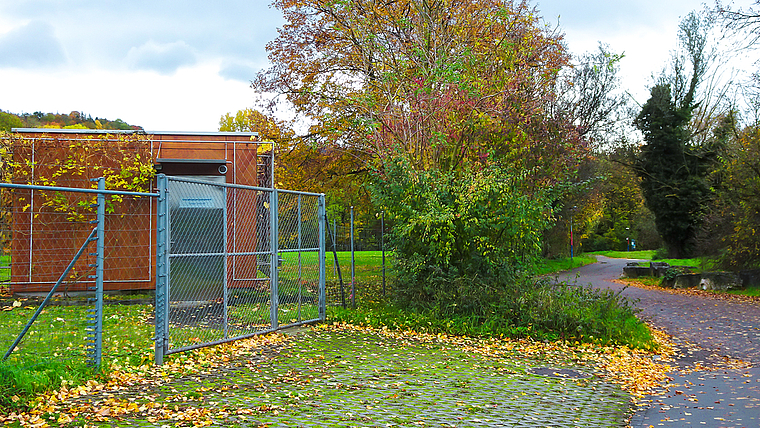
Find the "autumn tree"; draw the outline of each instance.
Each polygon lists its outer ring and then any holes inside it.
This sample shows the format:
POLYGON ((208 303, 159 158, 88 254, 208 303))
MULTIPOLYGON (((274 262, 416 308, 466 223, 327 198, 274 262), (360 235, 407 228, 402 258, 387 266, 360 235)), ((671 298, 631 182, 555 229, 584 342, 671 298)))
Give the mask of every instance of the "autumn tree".
POLYGON ((743 36, 741 42, 744 47, 751 47, 757 44, 760 39, 760 0, 755 0, 753 7, 733 9, 731 4, 724 5, 720 2, 717 3, 713 13, 722 21, 724 28, 730 32, 743 36))
MULTIPOLYGON (((624 55, 616 54, 607 46, 600 43, 597 49, 574 58, 569 65, 563 69, 557 81, 556 94, 549 105, 551 115, 561 118, 574 125, 578 136, 587 142, 593 155, 585 158, 571 179, 572 185, 554 205, 562 208, 556 213, 557 223, 544 234, 544 257, 554 257, 558 255, 570 256, 570 225, 574 225, 573 237, 586 239, 594 230, 606 198, 601 189, 606 188, 604 180, 600 180, 604 173, 599 167, 604 163, 604 153, 615 142, 624 137, 627 130, 629 115, 625 94, 621 91, 619 73, 620 61, 624 55)), ((580 239, 575 239, 574 251, 578 253, 580 239)))
POLYGON ((13 128, 18 128, 23 126, 23 123, 19 117, 10 113, 5 113, 7 112, 0 111, 0 132, 3 131, 9 132, 13 128))
POLYGON ((558 82, 557 94, 553 108, 557 114, 566 116, 569 121, 577 126, 577 132, 598 147, 606 145, 619 136, 621 126, 628 117, 626 96, 620 89, 619 67, 624 55, 612 52, 609 46, 600 43, 596 51, 588 52, 581 55, 565 68, 558 82))
POLYGON ((540 250, 540 231, 549 225, 554 191, 575 175, 580 159, 588 152, 578 125, 553 108, 560 71, 570 60, 559 34, 545 27, 529 3, 497 0, 401 0, 387 3, 370 0, 275 0, 274 5, 282 11, 286 21, 278 38, 268 45, 272 67, 260 73, 252 84, 259 93, 276 94, 268 106, 273 109, 285 99, 298 115, 312 124, 309 136, 321 146, 342 150, 351 149, 374 173, 372 195, 396 222, 394 243, 407 287, 404 292, 407 301, 456 301, 464 292, 450 289, 453 277, 494 277, 503 267, 528 263, 540 250))
POLYGON ((259 74, 252 86, 260 92, 282 94, 298 113, 314 122, 311 133, 323 141, 353 146, 370 154, 375 167, 382 169, 382 161, 400 156, 407 158, 411 167, 417 170, 435 169, 445 171, 464 170, 489 158, 521 168, 535 168, 536 176, 550 177, 561 176, 575 159, 575 141, 564 137, 576 130, 564 122, 553 121, 546 111, 547 102, 553 95, 558 71, 568 60, 560 35, 548 31, 540 22, 535 11, 524 2, 446 0, 432 1, 408 0, 384 3, 366 0, 337 1, 319 0, 308 1, 280 0, 274 4, 283 11, 286 21, 279 38, 268 45, 273 67, 259 74))
POLYGON ((722 258, 722 263, 729 268, 760 268, 760 195, 760 148, 760 127, 756 124, 747 127, 736 136, 736 149, 730 151, 728 156, 721 159, 723 163, 727 190, 724 195, 733 228, 732 232, 725 237, 725 252, 722 258))
POLYGON ((590 211, 586 217, 590 231, 579 239, 583 239, 583 248, 587 251, 612 250, 624 250, 628 248, 627 242, 628 238, 636 240, 636 249, 658 249, 662 244, 653 222, 653 216, 646 207, 640 186, 640 179, 635 172, 627 166, 635 155, 629 146, 616 147, 613 151, 600 154, 594 163, 594 174, 603 178, 596 183, 590 192, 584 195, 586 199, 597 202, 594 210, 590 211))

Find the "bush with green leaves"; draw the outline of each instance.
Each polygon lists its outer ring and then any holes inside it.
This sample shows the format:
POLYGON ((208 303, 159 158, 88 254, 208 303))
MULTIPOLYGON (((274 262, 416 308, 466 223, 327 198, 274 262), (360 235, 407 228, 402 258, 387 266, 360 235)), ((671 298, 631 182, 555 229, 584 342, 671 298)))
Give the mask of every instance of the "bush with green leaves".
POLYGON ((467 289, 464 293, 475 298, 471 301, 461 300, 462 304, 440 305, 423 308, 403 308, 396 305, 379 303, 363 305, 354 310, 331 307, 328 316, 329 320, 400 330, 412 330, 421 332, 488 337, 534 338, 540 340, 567 340, 614 345, 626 345, 634 348, 653 349, 657 346, 648 327, 636 317, 637 310, 621 293, 572 284, 554 283, 545 278, 517 277, 504 276, 487 281, 480 278, 457 278, 451 288, 467 289), (472 302, 481 302, 480 306, 475 308, 472 302))
POLYGON ((405 161, 387 162, 383 171, 371 192, 395 224, 389 240, 393 247, 395 275, 389 304, 369 305, 355 313, 334 310, 339 320, 427 331, 486 336, 529 336, 545 339, 570 339, 609 343, 623 343, 638 347, 651 347, 653 343, 648 328, 635 317, 635 310, 621 294, 574 285, 560 284, 532 276, 542 245, 542 232, 552 224, 553 188, 527 194, 520 174, 494 166, 466 173, 448 173, 438 170, 416 171, 405 161))
POLYGON ((406 306, 457 308, 458 312, 468 313, 482 311, 490 302, 490 284, 498 279, 531 269, 540 254, 542 233, 551 223, 551 208, 549 190, 527 195, 520 191, 521 177, 496 166, 460 175, 433 170, 427 171, 413 171, 403 160, 387 164, 373 191, 378 203, 385 208, 394 225, 389 241, 395 252, 395 267, 397 275, 393 289, 396 300, 406 306))

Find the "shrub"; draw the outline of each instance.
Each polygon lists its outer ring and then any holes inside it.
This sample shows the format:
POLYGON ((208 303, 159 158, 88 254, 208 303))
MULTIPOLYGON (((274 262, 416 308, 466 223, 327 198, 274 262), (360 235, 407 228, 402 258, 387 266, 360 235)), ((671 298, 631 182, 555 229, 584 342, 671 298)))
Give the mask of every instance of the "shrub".
POLYGON ((503 281, 489 282, 488 286, 469 284, 467 278, 455 279, 447 289, 459 288, 461 299, 459 303, 412 308, 388 304, 367 305, 355 310, 331 309, 330 319, 360 324, 395 329, 409 329, 424 332, 493 337, 531 337, 542 340, 555 340, 560 339, 609 344, 623 344, 638 348, 651 349, 656 346, 646 325, 636 318, 636 311, 629 301, 616 292, 560 283, 556 284, 544 279, 506 277, 503 281))
POLYGON ((660 260, 667 259, 668 257, 668 251, 664 248, 660 248, 656 250, 655 250, 651 257, 652 260, 660 260))
POLYGON ((406 328, 490 336, 530 336, 548 339, 561 338, 594 341, 627 343, 639 347, 652 346, 649 331, 636 317, 632 308, 618 293, 555 283, 530 276, 541 250, 542 234, 551 224, 553 189, 546 189, 528 194, 522 190, 527 187, 520 176, 496 166, 460 175, 438 171, 413 171, 404 161, 388 162, 371 192, 393 221, 394 227, 390 239, 395 255, 395 277, 391 289, 391 305, 374 307, 380 314, 360 312, 354 315, 337 311, 349 319, 406 328))
MULTIPOLYGON (((486 299, 464 299, 470 295, 489 296, 490 282, 501 276, 532 269, 541 250, 541 233, 552 223, 549 191, 527 195, 520 192, 521 178, 495 166, 463 176, 437 171, 412 172, 403 161, 388 164, 372 192, 395 224, 389 239, 396 255, 395 266, 397 277, 394 289, 397 303, 413 307, 428 308, 431 304, 447 306, 479 304, 486 299)), ((479 313, 487 308, 470 308, 479 313)))

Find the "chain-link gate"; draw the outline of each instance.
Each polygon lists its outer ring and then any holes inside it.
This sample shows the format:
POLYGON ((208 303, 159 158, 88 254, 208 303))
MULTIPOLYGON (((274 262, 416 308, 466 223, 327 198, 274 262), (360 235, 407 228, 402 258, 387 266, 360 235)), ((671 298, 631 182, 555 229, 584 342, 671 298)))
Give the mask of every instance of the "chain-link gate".
POLYGON ((158 191, 156 317, 156 363, 161 365, 164 355, 246 337, 304 323, 325 320, 325 231, 324 195, 213 182, 211 177, 182 178, 158 175, 158 191))

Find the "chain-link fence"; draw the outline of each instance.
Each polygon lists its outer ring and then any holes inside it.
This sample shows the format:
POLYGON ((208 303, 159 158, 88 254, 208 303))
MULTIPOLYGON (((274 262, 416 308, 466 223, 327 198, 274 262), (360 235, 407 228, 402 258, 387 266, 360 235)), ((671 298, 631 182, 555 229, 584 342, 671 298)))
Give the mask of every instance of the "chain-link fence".
MULTIPOLYGON (((114 357, 120 353, 119 341, 123 340, 126 319, 134 318, 129 337, 146 339, 151 336, 152 324, 147 322, 151 299, 144 299, 141 305, 104 308, 104 292, 117 292, 124 289, 149 291, 152 287, 152 238, 150 194, 103 192, 91 189, 3 184, 0 217, 2 221, 2 284, 4 296, 0 313, 0 347, 6 360, 20 366, 30 366, 46 360, 72 360, 99 365, 103 355, 114 357)), ((101 178, 99 184, 102 191, 105 185, 101 178)))
POLYGON ((157 331, 156 358, 160 364, 163 355, 270 331, 285 326, 324 319, 325 248, 324 243, 324 195, 284 191, 201 180, 159 176, 158 231, 157 331))
POLYGON ((386 293, 389 276, 390 253, 387 252, 387 227, 383 213, 379 212, 369 221, 358 221, 353 214, 353 207, 347 207, 348 214, 343 217, 327 218, 327 305, 348 307, 364 301, 373 302, 379 301, 386 293))

